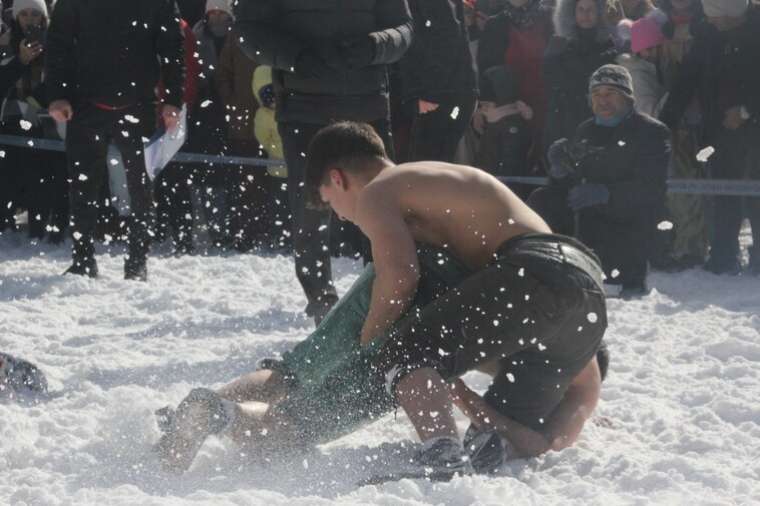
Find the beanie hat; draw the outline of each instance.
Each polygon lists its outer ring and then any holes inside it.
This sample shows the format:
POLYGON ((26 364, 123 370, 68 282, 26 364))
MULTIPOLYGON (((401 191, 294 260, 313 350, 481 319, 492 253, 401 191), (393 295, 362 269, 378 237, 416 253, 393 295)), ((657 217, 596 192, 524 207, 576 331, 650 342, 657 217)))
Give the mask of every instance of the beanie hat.
POLYGON ((615 88, 621 92, 630 99, 634 100, 632 77, 627 69, 619 65, 607 64, 595 71, 590 80, 589 87, 589 92, 601 86, 610 86, 615 88))
POLYGON ((222 11, 227 13, 231 16, 234 16, 231 0, 207 0, 205 12, 207 13, 211 11, 222 11))
POLYGON ((702 0, 703 8, 706 16, 711 17, 742 17, 750 6, 748 0, 702 0))
POLYGON ((48 15, 48 11, 47 6, 44 0, 15 0, 12 7, 12 15, 15 20, 21 11, 27 9, 33 9, 41 12, 47 19, 48 15))
POLYGON ((665 42, 665 39, 660 26, 658 22, 655 18, 648 16, 635 21, 631 27, 631 49, 633 53, 638 53, 644 50, 658 46, 665 42))

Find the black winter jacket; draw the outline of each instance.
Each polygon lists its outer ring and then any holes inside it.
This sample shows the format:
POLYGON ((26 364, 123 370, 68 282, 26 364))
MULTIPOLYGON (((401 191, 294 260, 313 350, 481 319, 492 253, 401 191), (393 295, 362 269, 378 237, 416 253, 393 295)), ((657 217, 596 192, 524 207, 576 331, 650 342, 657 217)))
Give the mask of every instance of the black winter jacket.
POLYGON ((592 118, 579 125, 572 144, 585 144, 588 148, 588 155, 578 162, 577 177, 588 183, 600 183, 606 185, 610 193, 609 204, 594 207, 598 213, 613 221, 620 223, 634 221, 651 210, 660 206, 666 190, 666 181, 671 151, 671 132, 664 124, 644 114, 634 112, 617 127, 598 126, 592 118))
POLYGON ((748 18, 744 24, 732 32, 722 33, 707 23, 701 23, 695 34, 694 44, 684 60, 677 80, 664 107, 661 118, 671 128, 676 128, 693 98, 697 95, 702 110, 704 132, 701 140, 704 145, 711 145, 722 128, 725 112, 719 108, 719 90, 722 79, 730 79, 738 84, 731 106, 745 106, 751 115, 751 122, 760 126, 760 7, 751 7, 747 14, 748 18))
POLYGON ((414 21, 415 39, 410 49, 401 61, 404 100, 422 99, 432 102, 439 103, 447 97, 475 95, 477 91, 476 76, 473 58, 469 48, 469 38, 467 28, 464 23, 464 13, 462 0, 409 0, 409 4, 414 21))
POLYGON ((59 0, 53 13, 48 33, 46 68, 49 100, 67 99, 75 106, 84 102, 95 102, 117 107, 156 101, 156 87, 161 77, 165 88, 166 102, 176 106, 181 106, 184 75, 183 37, 180 27, 178 11, 174 0, 59 0))
POLYGON ((389 115, 387 65, 399 61, 411 44, 413 32, 412 20, 406 0, 239 0, 236 9, 236 31, 244 52, 256 62, 274 67, 273 79, 278 94, 277 121, 301 121, 320 124, 336 119, 363 121, 372 121, 384 118, 389 115), (295 73, 295 65, 302 52, 307 49, 318 51, 322 48, 349 39, 370 36, 374 44, 374 59, 370 66, 352 70, 338 67, 328 75, 318 78, 308 78, 295 73))

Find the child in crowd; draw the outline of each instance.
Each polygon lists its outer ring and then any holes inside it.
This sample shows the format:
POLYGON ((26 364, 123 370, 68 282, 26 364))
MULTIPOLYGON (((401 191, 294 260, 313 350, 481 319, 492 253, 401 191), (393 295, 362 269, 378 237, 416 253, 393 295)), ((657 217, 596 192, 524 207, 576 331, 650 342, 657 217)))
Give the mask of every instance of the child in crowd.
POLYGON ((533 116, 533 110, 518 98, 518 89, 517 76, 505 65, 490 68, 484 72, 484 78, 481 84, 480 111, 482 118, 482 133, 477 166, 494 175, 501 176, 511 176, 528 175, 528 159, 532 138, 528 123, 533 116))

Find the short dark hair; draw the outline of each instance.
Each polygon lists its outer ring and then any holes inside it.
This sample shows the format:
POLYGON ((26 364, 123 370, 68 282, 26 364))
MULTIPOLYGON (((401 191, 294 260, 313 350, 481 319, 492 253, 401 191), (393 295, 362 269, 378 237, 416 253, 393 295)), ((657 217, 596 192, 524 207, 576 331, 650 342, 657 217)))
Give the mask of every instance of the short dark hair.
POLYGON ((337 166, 345 171, 359 173, 366 169, 375 162, 389 159, 383 141, 371 125, 363 123, 343 121, 334 123, 321 129, 312 139, 308 148, 305 188, 308 199, 312 205, 320 206, 319 186, 323 184, 329 169, 337 166))

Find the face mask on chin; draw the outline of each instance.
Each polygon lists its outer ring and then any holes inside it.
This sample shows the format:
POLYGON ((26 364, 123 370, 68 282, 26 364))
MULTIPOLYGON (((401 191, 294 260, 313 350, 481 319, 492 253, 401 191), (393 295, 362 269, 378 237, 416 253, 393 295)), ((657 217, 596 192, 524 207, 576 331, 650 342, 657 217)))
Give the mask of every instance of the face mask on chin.
POLYGON ((595 116, 595 124, 599 126, 608 127, 616 127, 622 123, 630 114, 632 111, 632 107, 627 109, 618 115, 607 118, 599 116, 595 116))

